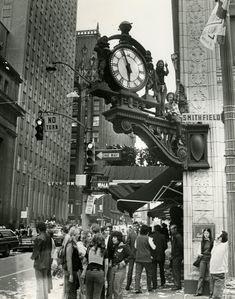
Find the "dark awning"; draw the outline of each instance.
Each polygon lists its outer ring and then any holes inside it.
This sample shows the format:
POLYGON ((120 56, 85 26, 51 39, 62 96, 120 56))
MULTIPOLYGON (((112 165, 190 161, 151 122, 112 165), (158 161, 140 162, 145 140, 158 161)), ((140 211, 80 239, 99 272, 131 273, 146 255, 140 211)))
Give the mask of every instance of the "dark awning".
POLYGON ((149 183, 140 188, 136 191, 128 195, 124 198, 117 199, 117 206, 119 210, 123 212, 126 211, 132 216, 134 212, 147 203, 154 200, 158 200, 164 198, 173 198, 182 196, 182 192, 183 188, 182 183, 182 170, 174 168, 168 168, 156 177, 149 183))
POLYGON ((163 201, 159 202, 160 204, 156 207, 152 209, 147 213, 148 217, 154 218, 156 217, 163 220, 170 219, 170 210, 173 206, 177 206, 182 205, 182 198, 176 198, 172 199, 166 199, 163 201))

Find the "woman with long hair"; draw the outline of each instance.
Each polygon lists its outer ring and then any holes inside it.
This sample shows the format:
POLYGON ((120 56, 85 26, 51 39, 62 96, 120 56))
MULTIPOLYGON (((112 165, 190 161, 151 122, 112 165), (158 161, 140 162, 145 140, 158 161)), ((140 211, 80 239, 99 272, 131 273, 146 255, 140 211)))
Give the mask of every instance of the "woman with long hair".
POLYGON ((100 299, 101 294, 103 287, 105 283, 105 277, 107 276, 108 264, 108 257, 107 252, 105 248, 105 240, 101 233, 96 233, 93 237, 89 247, 85 256, 87 261, 87 265, 85 277, 86 295, 86 299, 100 299))
MULTIPOLYGON (((201 257, 199 268, 199 278, 197 286, 197 288, 195 296, 202 296, 203 292, 204 285, 205 279, 209 273, 210 266, 211 252, 211 251, 213 247, 213 243, 212 236, 210 228, 205 228, 203 231, 202 240, 200 244, 198 255, 201 257)), ((211 288, 211 283, 210 285, 210 290, 211 288)))
POLYGON ((69 233, 70 237, 66 244, 64 249, 65 251, 65 262, 63 268, 64 266, 64 298, 67 299, 77 299, 77 291, 79 287, 78 272, 82 268, 82 264, 79 255, 79 253, 77 245, 77 241, 80 233, 79 229, 74 226, 70 228, 69 233))

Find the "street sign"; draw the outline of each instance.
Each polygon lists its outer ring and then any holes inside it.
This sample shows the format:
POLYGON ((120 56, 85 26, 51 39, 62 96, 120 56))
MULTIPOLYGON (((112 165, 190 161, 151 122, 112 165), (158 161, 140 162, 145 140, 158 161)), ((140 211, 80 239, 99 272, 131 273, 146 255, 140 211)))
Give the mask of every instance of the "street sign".
POLYGON ((98 190, 108 189, 109 187, 109 178, 108 176, 98 175, 93 175, 91 179, 91 190, 100 191, 98 190))
POLYGON ((206 123, 214 121, 222 121, 222 114, 215 114, 211 113, 203 114, 185 113, 183 113, 182 116, 182 122, 196 123, 199 122, 206 123))
POLYGON ((75 183, 76 186, 86 186, 86 175, 82 174, 76 174, 76 178, 75 183))
POLYGON ((118 161, 116 160, 121 160, 121 154, 122 150, 120 149, 99 149, 101 150, 96 150, 96 158, 98 158, 100 160, 107 160, 109 161, 114 160, 118 161))
POLYGON ((88 215, 92 214, 92 212, 94 205, 95 197, 93 196, 88 195, 87 201, 86 205, 85 214, 90 214, 88 215))
POLYGON ((58 115, 45 115, 44 118, 45 131, 50 132, 54 131, 58 131, 60 127, 60 123, 59 125, 60 119, 58 115))

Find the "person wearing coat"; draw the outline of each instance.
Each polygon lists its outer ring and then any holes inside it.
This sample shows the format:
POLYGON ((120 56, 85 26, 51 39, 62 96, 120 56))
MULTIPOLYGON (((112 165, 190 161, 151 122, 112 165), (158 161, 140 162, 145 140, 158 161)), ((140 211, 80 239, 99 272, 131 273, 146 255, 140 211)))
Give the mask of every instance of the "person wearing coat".
POLYGON ((151 252, 153 259, 152 263, 153 265, 152 279, 153 283, 153 289, 157 289, 157 268, 159 265, 160 276, 161 282, 161 286, 165 286, 165 273, 164 269, 165 257, 165 251, 167 248, 167 242, 166 237, 165 235, 160 232, 162 232, 161 227, 160 225, 156 225, 155 227, 154 225, 154 232, 151 236, 156 247, 153 251, 152 249, 151 252))
POLYGON ((136 261, 135 288, 135 293, 137 294, 142 293, 141 286, 140 281, 141 283, 141 277, 143 270, 144 269, 145 269, 147 278, 147 288, 149 292, 152 291, 152 263, 151 248, 154 250, 156 247, 154 243, 153 244, 153 239, 148 235, 149 233, 149 227, 146 225, 142 225, 140 229, 140 233, 137 238, 135 243, 136 251, 136 258, 135 263, 136 261))
POLYGON ((172 290, 177 290, 181 289, 181 269, 183 257, 183 240, 181 235, 177 230, 177 226, 174 224, 173 223, 170 227, 171 235, 171 251, 172 271, 174 283, 174 288, 173 286, 172 290))
MULTIPOLYGON (((126 277, 126 270, 130 254, 130 250, 129 246, 123 243, 123 237, 122 233, 118 231, 114 231, 111 236, 112 236, 112 240, 114 247, 114 251, 111 260, 112 272, 112 280, 111 284, 112 288, 112 293, 114 297, 114 299, 122 299, 123 297, 123 284, 126 277)), ((109 294, 110 298, 113 296, 109 294)))
POLYGON ((131 230, 127 235, 127 239, 126 244, 129 245, 130 249, 130 254, 128 266, 127 280, 126 285, 126 290, 130 290, 130 287, 132 282, 133 272, 135 261, 136 250, 135 246, 135 242, 138 235, 139 229, 139 224, 138 222, 134 222, 133 224, 133 228, 131 230))
POLYGON ((34 241, 34 245, 32 254, 31 259, 35 260, 34 261, 34 267, 37 287, 36 288, 36 299, 48 299, 48 272, 51 268, 51 255, 52 245, 50 236, 46 233, 46 226, 44 222, 40 222, 36 224, 36 229, 38 233, 38 235, 34 241))

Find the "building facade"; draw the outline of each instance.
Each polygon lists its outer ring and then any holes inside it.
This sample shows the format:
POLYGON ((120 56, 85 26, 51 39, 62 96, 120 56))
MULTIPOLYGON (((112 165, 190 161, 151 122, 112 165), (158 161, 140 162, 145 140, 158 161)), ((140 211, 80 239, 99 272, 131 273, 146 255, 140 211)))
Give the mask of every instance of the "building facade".
MULTIPOLYGON (((227 230, 227 202, 225 168, 225 142, 224 125, 221 120, 216 121, 201 121, 209 124, 208 145, 208 157, 210 168, 206 170, 189 171, 184 172, 183 179, 184 235, 184 284, 186 293, 191 293, 195 292, 199 273, 197 268, 193 267, 193 262, 197 255, 197 251, 201 240, 203 228, 211 228, 213 237, 223 230, 227 230)), ((197 1, 193 0, 187 1, 172 1, 175 52, 178 57, 178 63, 176 71, 176 78, 185 86, 189 107, 190 114, 221 114, 224 108, 222 84, 222 72, 220 51, 220 47, 217 43, 214 50, 209 50, 202 45, 199 40, 202 32, 215 5, 215 1, 197 1)), ((231 31, 233 54, 233 70, 234 66, 235 41, 234 36, 234 1, 231 1, 231 31)))
POLYGON ((1 46, 0 53, 0 220, 0 225, 7 224, 9 223, 9 218, 11 207, 11 197, 13 174, 14 168, 13 161, 14 163, 15 142, 17 134, 16 130, 17 120, 18 117, 24 117, 24 111, 17 103, 19 91, 19 87, 22 81, 19 75, 13 67, 9 64, 5 58, 7 44, 7 40, 9 32, 4 25, 0 22, 0 42, 1 46))
POLYGON ((12 223, 16 225, 23 221, 31 222, 39 219, 44 220, 54 215, 61 221, 67 219, 69 169, 71 130, 71 120, 65 117, 60 117, 60 129, 56 132, 44 132, 43 141, 37 141, 35 137, 35 124, 39 111, 43 111, 46 116, 48 111, 61 112, 66 115, 71 115, 71 100, 65 96, 73 90, 74 72, 62 64, 54 74, 47 73, 46 66, 52 61, 61 61, 73 66, 75 62, 75 50, 76 12, 77 0, 67 1, 62 0, 54 1, 39 0, 35 1, 13 0, 8 1, 4 0, 0 3, 0 14, 1 20, 9 32, 8 41, 6 49, 6 58, 19 74, 22 79, 18 102, 26 112, 24 119, 18 119, 14 164, 13 186, 11 196, 11 212, 8 219, 12 223), (27 211, 27 219, 21 219, 21 211, 27 211))

